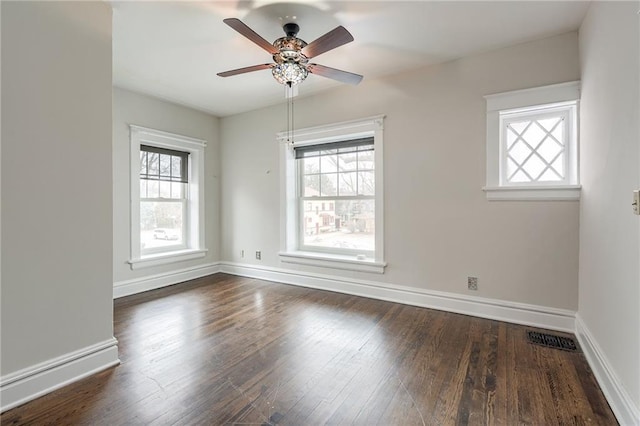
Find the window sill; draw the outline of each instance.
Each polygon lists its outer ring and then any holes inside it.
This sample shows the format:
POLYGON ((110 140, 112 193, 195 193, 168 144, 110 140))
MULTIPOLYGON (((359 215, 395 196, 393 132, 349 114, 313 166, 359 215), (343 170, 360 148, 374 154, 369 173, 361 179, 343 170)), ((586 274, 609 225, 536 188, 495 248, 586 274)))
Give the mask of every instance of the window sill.
POLYGON ((487 200, 492 201, 575 201, 580 199, 581 185, 565 185, 563 186, 538 186, 524 187, 520 186, 516 187, 482 187, 486 194, 487 200))
POLYGON ((364 259, 360 260, 355 258, 355 256, 334 255, 330 254, 297 251, 295 252, 283 252, 279 253, 281 262, 312 266, 363 272, 383 274, 387 264, 384 262, 378 262, 371 259, 364 259))
POLYGON ((206 249, 185 249, 187 250, 182 250, 165 253, 143 256, 140 258, 127 261, 130 265, 132 270, 162 265, 172 263, 185 261, 204 257, 208 250, 206 249))

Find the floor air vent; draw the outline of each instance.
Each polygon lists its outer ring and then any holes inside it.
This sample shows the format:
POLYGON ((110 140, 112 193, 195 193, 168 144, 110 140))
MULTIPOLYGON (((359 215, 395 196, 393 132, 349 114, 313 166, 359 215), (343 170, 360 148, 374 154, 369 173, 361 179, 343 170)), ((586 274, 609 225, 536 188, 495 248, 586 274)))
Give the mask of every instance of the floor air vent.
POLYGON ((527 331, 527 335, 529 342, 536 344, 553 348, 576 352, 578 348, 575 341, 571 338, 555 335, 531 331, 527 331))

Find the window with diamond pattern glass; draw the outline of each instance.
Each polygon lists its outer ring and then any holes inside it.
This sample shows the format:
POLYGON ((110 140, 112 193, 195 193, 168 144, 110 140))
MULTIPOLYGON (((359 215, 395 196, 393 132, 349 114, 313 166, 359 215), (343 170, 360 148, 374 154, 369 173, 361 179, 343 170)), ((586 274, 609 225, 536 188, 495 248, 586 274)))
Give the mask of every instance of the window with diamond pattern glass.
POLYGON ((503 114, 501 118, 502 126, 502 182, 508 184, 534 184, 563 183, 567 181, 567 152, 568 146, 567 111, 562 110, 551 112, 534 114, 530 113, 503 114))

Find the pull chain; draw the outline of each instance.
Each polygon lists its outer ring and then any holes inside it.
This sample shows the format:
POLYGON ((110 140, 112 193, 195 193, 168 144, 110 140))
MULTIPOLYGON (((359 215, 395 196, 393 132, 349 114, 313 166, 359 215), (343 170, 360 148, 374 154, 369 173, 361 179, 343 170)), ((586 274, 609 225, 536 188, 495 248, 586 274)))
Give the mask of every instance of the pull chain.
POLYGON ((294 129, 294 109, 293 96, 292 83, 288 81, 285 86, 285 92, 287 99, 287 140, 290 145, 293 145, 294 129))

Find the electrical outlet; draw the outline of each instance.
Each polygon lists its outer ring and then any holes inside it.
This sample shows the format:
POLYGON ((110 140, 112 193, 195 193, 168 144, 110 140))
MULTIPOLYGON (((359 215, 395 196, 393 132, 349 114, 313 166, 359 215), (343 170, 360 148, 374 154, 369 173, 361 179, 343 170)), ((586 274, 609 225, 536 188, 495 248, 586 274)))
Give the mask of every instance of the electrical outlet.
POLYGON ((640 190, 634 190, 633 193, 633 201, 632 205, 633 209, 633 213, 637 215, 640 215, 640 190))
POLYGON ((244 258, 244 250, 241 250, 241 258, 244 258))
POLYGON ((256 258, 257 260, 261 260, 261 251, 256 251, 256 258))
POLYGON ((468 277, 468 289, 471 290, 478 290, 478 278, 476 277, 468 277))

